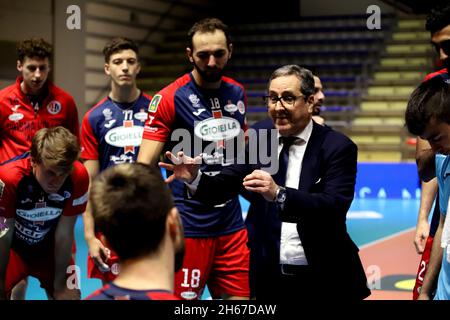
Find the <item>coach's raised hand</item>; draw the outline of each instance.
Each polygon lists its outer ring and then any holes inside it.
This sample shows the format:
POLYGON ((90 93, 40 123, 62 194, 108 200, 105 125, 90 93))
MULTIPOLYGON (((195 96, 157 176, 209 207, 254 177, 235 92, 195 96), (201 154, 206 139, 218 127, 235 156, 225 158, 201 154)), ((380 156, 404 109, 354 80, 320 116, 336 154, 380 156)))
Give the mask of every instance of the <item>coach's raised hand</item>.
POLYGON ((198 156, 194 158, 187 156, 182 151, 178 152, 176 157, 172 152, 168 151, 164 154, 172 163, 172 164, 161 162, 158 163, 159 167, 164 168, 167 170, 172 171, 173 174, 168 177, 164 182, 169 183, 175 179, 180 180, 184 182, 190 183, 197 177, 202 158, 198 156))

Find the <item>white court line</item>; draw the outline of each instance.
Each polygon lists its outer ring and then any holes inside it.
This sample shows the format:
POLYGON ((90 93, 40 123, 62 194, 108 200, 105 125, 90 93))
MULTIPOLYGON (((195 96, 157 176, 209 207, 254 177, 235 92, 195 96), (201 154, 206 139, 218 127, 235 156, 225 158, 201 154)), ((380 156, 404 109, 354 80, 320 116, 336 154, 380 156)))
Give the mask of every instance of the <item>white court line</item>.
POLYGON ((413 227, 396 233, 385 237, 374 241, 359 247, 361 251, 361 249, 365 249, 372 246, 380 243, 391 239, 409 232, 415 230, 415 227, 413 227))

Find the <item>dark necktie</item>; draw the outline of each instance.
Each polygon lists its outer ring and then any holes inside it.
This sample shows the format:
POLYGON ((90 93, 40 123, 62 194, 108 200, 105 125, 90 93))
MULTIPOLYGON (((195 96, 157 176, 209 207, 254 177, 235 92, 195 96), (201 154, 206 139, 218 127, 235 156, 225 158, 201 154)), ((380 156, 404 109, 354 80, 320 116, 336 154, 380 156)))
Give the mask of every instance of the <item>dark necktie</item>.
POLYGON ((289 149, 292 144, 299 138, 295 137, 280 137, 280 140, 282 144, 282 148, 279 157, 279 166, 278 171, 273 177, 276 183, 281 186, 285 186, 286 182, 287 169, 288 165, 289 155, 289 149))

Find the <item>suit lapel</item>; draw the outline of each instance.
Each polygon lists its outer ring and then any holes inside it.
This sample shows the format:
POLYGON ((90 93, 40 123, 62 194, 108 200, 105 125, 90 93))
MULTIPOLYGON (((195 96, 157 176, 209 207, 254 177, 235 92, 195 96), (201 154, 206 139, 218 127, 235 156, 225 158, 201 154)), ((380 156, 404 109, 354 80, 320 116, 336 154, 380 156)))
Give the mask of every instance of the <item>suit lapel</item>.
POLYGON ((320 151, 325 134, 328 130, 324 127, 317 124, 313 121, 313 129, 305 151, 304 157, 302 162, 302 166, 299 184, 299 190, 308 190, 313 183, 317 182, 312 180, 318 176, 316 172, 318 168, 319 161, 320 151))

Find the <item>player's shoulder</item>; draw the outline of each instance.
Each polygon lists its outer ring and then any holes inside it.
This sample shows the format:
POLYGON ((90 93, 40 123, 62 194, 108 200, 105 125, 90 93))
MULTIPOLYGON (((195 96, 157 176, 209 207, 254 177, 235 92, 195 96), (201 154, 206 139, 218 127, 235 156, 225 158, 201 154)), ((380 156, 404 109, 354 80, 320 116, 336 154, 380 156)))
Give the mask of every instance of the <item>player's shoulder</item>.
POLYGON ((222 81, 233 86, 236 86, 243 90, 244 88, 244 86, 239 82, 232 78, 225 76, 223 76, 222 79, 222 81))
POLYGON ((189 73, 187 73, 177 79, 171 83, 169 84, 156 94, 153 98, 156 98, 158 95, 166 97, 167 96, 174 96, 177 92, 179 90, 187 85, 193 81, 189 73))
POLYGON ((443 69, 427 74, 423 80, 423 82, 429 81, 431 79, 438 77, 443 79, 443 81, 449 81, 450 77, 449 78, 449 74, 446 68, 443 68, 443 69))
POLYGON ((20 159, 6 163, 0 166, 0 180, 6 183, 18 184, 24 175, 31 171, 31 166, 28 158, 23 158, 25 159, 20 159))
POLYGON ((89 176, 87 170, 83 164, 79 161, 75 161, 73 166, 73 170, 71 174, 71 179, 72 179, 74 183, 85 182, 89 180, 89 176))
POLYGON ((152 96, 149 94, 145 92, 142 92, 141 99, 147 100, 149 103, 152 99, 152 96))
POLYGON ((15 93, 16 89, 16 83, 9 85, 0 90, 0 100, 2 100, 6 97, 10 96, 11 94, 15 93))
POLYGON ((101 116, 103 112, 108 106, 108 99, 109 98, 105 97, 89 109, 86 113, 83 118, 88 119, 94 118, 98 116, 101 116))

